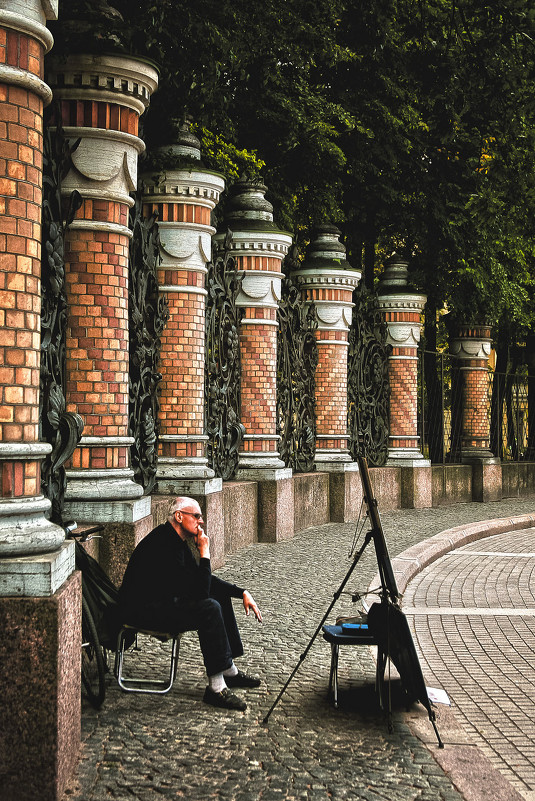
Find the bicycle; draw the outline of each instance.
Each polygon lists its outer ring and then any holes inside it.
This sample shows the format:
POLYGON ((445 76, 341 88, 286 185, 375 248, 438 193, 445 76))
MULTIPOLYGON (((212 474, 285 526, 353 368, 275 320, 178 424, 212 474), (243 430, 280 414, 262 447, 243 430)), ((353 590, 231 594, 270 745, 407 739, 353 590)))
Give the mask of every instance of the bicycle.
POLYGON ((95 560, 86 552, 81 543, 89 541, 95 537, 97 532, 103 530, 103 525, 95 526, 76 534, 77 523, 72 521, 63 525, 66 537, 75 540, 75 556, 76 568, 82 573, 82 613, 81 617, 82 639, 81 669, 82 687, 89 702, 95 709, 99 709, 104 701, 106 692, 105 674, 107 670, 106 649, 99 634, 99 625, 103 619, 107 608, 114 605, 116 601, 117 590, 95 560))

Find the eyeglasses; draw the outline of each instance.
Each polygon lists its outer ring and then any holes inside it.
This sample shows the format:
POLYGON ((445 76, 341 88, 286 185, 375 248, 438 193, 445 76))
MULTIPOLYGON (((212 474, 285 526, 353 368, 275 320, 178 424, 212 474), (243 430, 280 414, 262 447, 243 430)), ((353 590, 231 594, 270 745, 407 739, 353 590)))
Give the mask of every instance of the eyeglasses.
POLYGON ((183 510, 177 510, 182 514, 186 514, 191 516, 197 519, 198 520, 202 519, 203 516, 202 513, 193 513, 183 510))

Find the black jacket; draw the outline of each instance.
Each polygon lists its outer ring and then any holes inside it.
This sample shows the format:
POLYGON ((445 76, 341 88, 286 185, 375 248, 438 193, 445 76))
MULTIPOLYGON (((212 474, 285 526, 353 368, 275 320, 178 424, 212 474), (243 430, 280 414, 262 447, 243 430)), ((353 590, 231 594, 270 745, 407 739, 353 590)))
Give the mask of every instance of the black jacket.
POLYGON ((138 544, 130 558, 119 593, 119 605, 121 617, 125 621, 132 620, 151 609, 159 609, 184 601, 199 600, 211 597, 228 597, 241 598, 244 590, 237 586, 212 575, 210 559, 203 558, 197 563, 189 547, 180 537, 168 521, 153 530, 138 544))

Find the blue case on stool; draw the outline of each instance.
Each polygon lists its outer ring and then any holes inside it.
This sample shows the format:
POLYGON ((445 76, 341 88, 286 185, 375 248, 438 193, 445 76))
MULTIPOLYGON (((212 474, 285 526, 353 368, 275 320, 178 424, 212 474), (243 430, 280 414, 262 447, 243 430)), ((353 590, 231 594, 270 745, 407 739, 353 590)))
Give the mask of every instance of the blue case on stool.
POLYGON ((341 627, 343 634, 352 635, 368 632, 368 623, 343 623, 341 627))

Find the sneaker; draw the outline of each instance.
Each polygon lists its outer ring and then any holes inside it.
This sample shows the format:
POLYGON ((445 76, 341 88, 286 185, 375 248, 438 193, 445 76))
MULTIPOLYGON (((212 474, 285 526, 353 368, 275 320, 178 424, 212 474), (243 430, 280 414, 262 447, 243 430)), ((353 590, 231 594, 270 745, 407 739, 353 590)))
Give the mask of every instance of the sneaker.
POLYGON ((228 688, 224 688, 221 692, 216 692, 207 686, 203 697, 203 701, 213 706, 224 709, 244 711, 247 707, 246 703, 242 699, 230 692, 228 688))
POLYGON ((238 673, 232 676, 224 675, 224 680, 228 687, 251 688, 258 687, 261 682, 260 677, 249 675, 239 670, 238 673))

